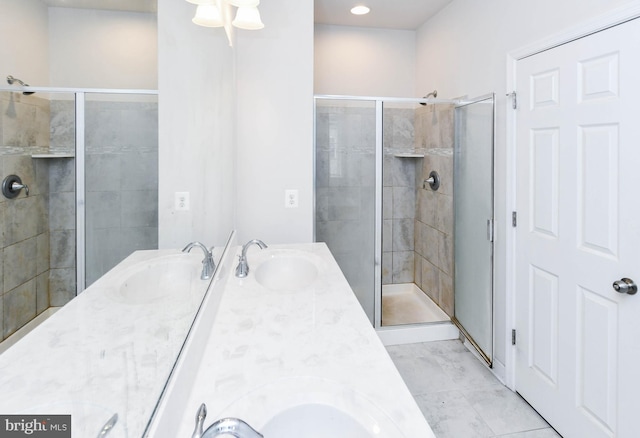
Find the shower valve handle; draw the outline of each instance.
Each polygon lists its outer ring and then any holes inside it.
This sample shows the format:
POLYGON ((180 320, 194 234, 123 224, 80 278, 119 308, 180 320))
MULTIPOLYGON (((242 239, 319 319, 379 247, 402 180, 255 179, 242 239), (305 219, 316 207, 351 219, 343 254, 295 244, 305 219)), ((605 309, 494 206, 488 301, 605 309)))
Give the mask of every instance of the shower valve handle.
POLYGON ((3 180, 2 185, 2 193, 6 198, 11 199, 16 198, 19 194, 22 189, 25 189, 26 195, 29 196, 29 189, 27 185, 22 183, 22 180, 16 175, 9 175, 3 180))
POLYGON ((11 190, 14 191, 18 192, 23 189, 25 189, 26 196, 29 196, 29 188, 26 184, 22 184, 15 182, 13 182, 11 186, 11 190))

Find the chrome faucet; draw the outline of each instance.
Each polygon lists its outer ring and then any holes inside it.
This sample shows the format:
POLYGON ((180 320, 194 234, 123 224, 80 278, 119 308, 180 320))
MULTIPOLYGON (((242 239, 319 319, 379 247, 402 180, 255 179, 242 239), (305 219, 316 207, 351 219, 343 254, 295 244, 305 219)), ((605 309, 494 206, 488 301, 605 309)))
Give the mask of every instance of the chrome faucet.
POLYGON ((203 402, 198 410, 196 417, 196 427, 192 435, 192 438, 213 438, 219 436, 231 435, 237 438, 264 438, 263 436, 244 421, 236 418, 225 418, 218 420, 213 423, 203 432, 203 424, 207 414, 206 406, 203 402))
POLYGON ((242 253, 239 257, 239 263, 236 268, 235 275, 239 278, 246 278, 249 272, 249 268, 246 254, 249 247, 254 244, 258 245, 262 249, 268 248, 266 244, 260 240, 254 239, 245 244, 242 249, 242 253))
POLYGON ((213 274, 215 270, 215 264, 212 253, 213 247, 211 249, 207 249, 207 247, 201 243, 196 241, 188 244, 181 252, 190 252, 192 248, 197 247, 201 249, 204 253, 205 257, 202 262, 203 267, 200 279, 205 280, 210 279, 213 274))

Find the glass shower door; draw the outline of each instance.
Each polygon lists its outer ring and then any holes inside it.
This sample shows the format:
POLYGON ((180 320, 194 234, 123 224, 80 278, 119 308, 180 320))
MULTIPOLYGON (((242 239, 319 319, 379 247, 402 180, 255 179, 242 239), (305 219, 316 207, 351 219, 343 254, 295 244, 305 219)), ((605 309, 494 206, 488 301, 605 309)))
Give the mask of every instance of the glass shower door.
POLYGON ((85 145, 84 149, 85 171, 85 264, 85 288, 90 285, 134 251, 158 248, 158 112, 156 95, 132 94, 86 94, 85 102, 85 145))
POLYGON ((483 356, 488 363, 492 364, 493 348, 493 322, 492 318, 493 294, 492 284, 493 260, 493 162, 494 140, 494 94, 458 104, 455 115, 456 135, 454 158, 454 207, 455 211, 454 234, 455 271, 454 278, 454 321, 483 356))
POLYGON ((370 320, 374 322, 376 269, 381 269, 376 261, 376 102, 352 99, 324 99, 316 98, 315 173, 316 191, 315 241, 327 244, 363 308, 370 320))

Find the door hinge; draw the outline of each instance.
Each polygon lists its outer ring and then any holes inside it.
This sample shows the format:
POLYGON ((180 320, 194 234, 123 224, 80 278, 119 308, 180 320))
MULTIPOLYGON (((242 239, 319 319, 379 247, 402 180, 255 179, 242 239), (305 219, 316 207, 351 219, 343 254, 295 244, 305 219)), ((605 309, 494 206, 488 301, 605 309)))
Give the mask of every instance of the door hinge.
POLYGON ((512 101, 512 107, 514 110, 517 109, 517 95, 516 91, 512 91, 511 93, 507 93, 506 95, 507 97, 511 97, 512 101))
POLYGON ((516 330, 514 329, 512 329, 512 333, 511 337, 512 339, 511 338, 512 345, 516 345, 516 330))
POLYGON ((487 238, 489 242, 493 242, 494 240, 494 223, 493 219, 488 219, 487 222, 487 238))
POLYGON ((517 227, 517 213, 518 212, 514 211, 512 213, 512 225, 513 227, 517 227))

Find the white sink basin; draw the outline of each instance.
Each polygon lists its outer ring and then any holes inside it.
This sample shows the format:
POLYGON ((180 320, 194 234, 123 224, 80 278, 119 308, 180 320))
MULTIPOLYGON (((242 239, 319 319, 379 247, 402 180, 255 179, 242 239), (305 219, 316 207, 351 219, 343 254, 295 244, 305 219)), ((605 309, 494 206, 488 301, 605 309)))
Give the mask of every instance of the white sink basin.
POLYGON ((309 438, 343 437, 356 438, 370 438, 374 436, 365 429, 357 420, 340 410, 328 405, 312 403, 295 406, 278 414, 269 420, 260 431, 267 438, 273 437, 286 438, 300 437, 309 438))
POLYGON ((255 273, 255 278, 258 283, 267 288, 272 290, 287 291, 294 291, 307 288, 315 282, 318 276, 318 268, 315 261, 310 257, 301 252, 281 252, 272 254, 264 261, 257 266, 255 273))
POLYGON ((206 287, 208 282, 200 279, 202 266, 199 259, 186 254, 177 254, 169 256, 161 257, 137 264, 127 270, 123 278, 110 292, 111 297, 127 304, 146 304, 172 297, 183 298, 190 295, 194 287, 206 287))
POLYGON ((228 417, 236 417, 242 419, 267 438, 325 438, 329 437, 368 438, 406 438, 392 419, 376 404, 362 394, 339 382, 319 377, 301 376, 281 379, 264 385, 241 397, 218 414, 217 418, 228 417))

